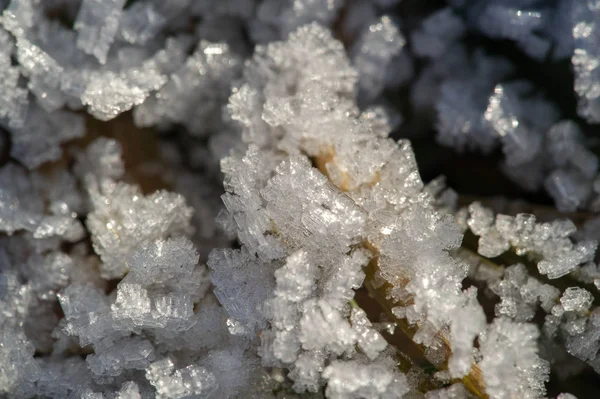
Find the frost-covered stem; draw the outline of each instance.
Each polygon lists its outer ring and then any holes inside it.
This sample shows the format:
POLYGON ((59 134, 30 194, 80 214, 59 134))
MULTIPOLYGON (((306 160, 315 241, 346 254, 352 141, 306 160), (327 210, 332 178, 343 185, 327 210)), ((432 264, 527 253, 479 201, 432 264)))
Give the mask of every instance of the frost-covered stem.
MULTIPOLYGON (((433 378, 432 373, 427 371, 438 370, 425 356, 423 347, 413 342, 414 350, 406 351, 405 347, 400 347, 392 342, 387 342, 396 349, 396 356, 393 357, 397 363, 397 367, 401 372, 405 374, 409 373, 412 368, 417 367, 424 371, 422 375, 423 379, 418 386, 418 391, 424 393, 441 388, 442 384, 437 380, 433 378)), ((403 339, 412 341, 411 337, 414 333, 406 322, 396 320, 389 307, 386 306, 383 299, 380 294, 374 289, 370 283, 365 282, 364 286, 367 290, 371 298, 375 300, 380 307, 379 310, 387 315, 389 320, 394 320, 394 331, 389 333, 393 336, 396 336, 400 330, 403 335, 403 339)), ((350 305, 355 308, 360 309, 366 312, 361 305, 362 301, 358 298, 350 300, 350 305)), ((371 271, 367 267, 366 274, 368 275, 371 271)), ((393 341, 393 339, 388 338, 387 341, 393 341)))
MULTIPOLYGON (((409 324, 406 319, 396 317, 391 309, 401 304, 391 303, 382 291, 385 285, 377 289, 372 285, 372 279, 377 269, 377 258, 375 257, 368 266, 370 270, 367 271, 364 285, 372 296, 386 312, 388 316, 395 324, 408 338, 412 340, 417 330, 417 328, 409 324)), ((477 365, 473 364, 470 372, 461 381, 468 390, 478 398, 487 398, 484 384, 482 374, 477 365)), ((437 366, 432 364, 427 358, 425 354, 426 349, 422 344, 414 343, 419 350, 422 356, 420 358, 412 357, 413 361, 418 364, 424 364, 433 366, 439 371, 443 371, 447 370, 447 363, 449 355, 441 365, 437 366)), ((449 340, 440 331, 439 337, 445 348, 444 353, 451 354, 449 340)))
MULTIPOLYGON (((367 267, 364 285, 390 318, 395 324, 408 338, 412 340, 416 332, 417 328, 410 325, 406 319, 397 317, 392 313, 392 308, 400 304, 390 303, 382 289, 389 283, 387 283, 377 289, 373 286, 372 281, 373 277, 378 269, 378 256, 379 250, 375 246, 368 242, 363 242, 362 246, 367 249, 375 255, 367 267)), ((485 391, 485 387, 481 371, 476 364, 473 364, 469 373, 463 377, 461 381, 468 390, 478 398, 487 398, 485 391)), ((333 161, 335 156, 330 150, 312 159, 313 163, 323 174, 329 178, 325 165, 333 161)), ((444 362, 435 367, 440 371, 447 371, 447 363, 451 353, 449 339, 440 332, 439 337, 445 348, 444 352, 448 354, 444 362)), ((425 355, 425 347, 415 342, 415 346, 421 350, 422 358, 411 358, 417 364, 431 364, 425 355)), ((338 187, 343 191, 347 191, 342 183, 338 187)), ((376 184, 377 176, 375 180, 372 184, 376 184)))

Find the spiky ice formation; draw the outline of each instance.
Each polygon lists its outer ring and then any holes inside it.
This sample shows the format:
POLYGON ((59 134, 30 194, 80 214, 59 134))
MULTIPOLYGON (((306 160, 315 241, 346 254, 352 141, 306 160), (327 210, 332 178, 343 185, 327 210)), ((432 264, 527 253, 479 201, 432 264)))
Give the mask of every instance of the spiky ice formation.
POLYGON ((557 220, 550 223, 537 223, 534 215, 528 214, 520 214, 515 217, 500 214, 494 218, 493 212, 483 207, 478 203, 474 203, 469 206, 470 217, 467 222, 474 234, 480 236, 478 250, 481 255, 488 257, 496 257, 513 247, 519 255, 530 254, 539 257, 537 266, 540 273, 552 279, 558 278, 575 270, 579 265, 584 264, 593 260, 598 244, 596 240, 575 240, 570 237, 577 231, 575 225, 569 220, 557 220))
POLYGON ((599 97, 594 87, 598 77, 598 71, 597 60, 600 54, 600 49, 598 41, 599 34, 598 29, 598 17, 600 14, 600 8, 596 2, 576 2, 573 4, 572 19, 572 33, 574 41, 574 51, 571 60, 575 73, 575 91, 579 96, 578 112, 581 116, 591 122, 596 123, 600 121, 599 97))
MULTIPOLYGON (((473 339, 486 329, 485 318, 472 290, 461 291, 460 283, 467 270, 446 253, 460 244, 461 234, 452 219, 433 210, 433 199, 423 189, 410 146, 406 142, 395 143, 387 138, 386 128, 376 128, 356 110, 353 97, 356 76, 350 67, 344 70, 345 57, 328 32, 316 25, 308 25, 291 34, 288 42, 272 44, 258 50, 245 72, 246 82, 230 99, 230 109, 234 120, 242 122, 244 140, 251 143, 245 157, 233 156, 223 162, 227 192, 224 202, 239 228, 238 235, 247 250, 262 259, 263 268, 271 269, 284 262, 274 273, 276 284, 273 298, 262 305, 259 301, 250 308, 263 308, 272 328, 261 334, 261 355, 266 365, 286 365, 298 391, 317 389, 319 370, 325 369, 324 378, 336 376, 342 365, 326 366, 332 355, 365 356, 376 362, 377 340, 355 341, 365 326, 349 315, 349 295, 332 294, 346 292, 360 284, 364 276, 361 269, 376 250, 378 274, 396 287, 387 294, 398 305, 394 312, 420 328, 414 340, 430 347, 440 346, 433 336, 441 330, 448 334, 452 355, 449 365, 451 376, 463 376, 469 372, 473 363, 473 339), (353 277, 341 279, 328 271, 334 265, 343 265, 353 277), (352 259, 345 260, 349 245, 369 243, 362 254, 352 251, 352 259), (317 58, 306 59, 299 56, 314 46, 321 49, 317 58), (320 171, 310 167, 306 155, 313 158, 320 171), (288 155, 275 155, 274 149, 284 150, 288 155), (352 346, 356 341, 359 350, 355 355, 352 346), (286 85, 272 75, 282 75, 286 85), (315 292, 320 293, 318 299, 311 299, 315 292), (411 282, 399 285, 402 278, 411 282)), ((227 265, 215 260, 209 264, 216 272, 227 265)), ((528 374, 534 382, 546 374, 528 374)), ((357 392, 363 389, 357 380, 357 392)))

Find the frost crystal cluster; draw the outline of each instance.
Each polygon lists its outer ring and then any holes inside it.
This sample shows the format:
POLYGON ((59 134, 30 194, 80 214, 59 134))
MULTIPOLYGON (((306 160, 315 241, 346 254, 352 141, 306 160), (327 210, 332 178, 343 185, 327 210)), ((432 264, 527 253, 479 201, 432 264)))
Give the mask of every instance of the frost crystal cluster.
POLYGON ((597 250, 600 234, 600 145, 595 131, 600 121, 600 2, 589 0, 139 0, 0 0, 0 397, 76 399, 282 398, 383 399, 568 399, 600 397, 600 273, 597 250))

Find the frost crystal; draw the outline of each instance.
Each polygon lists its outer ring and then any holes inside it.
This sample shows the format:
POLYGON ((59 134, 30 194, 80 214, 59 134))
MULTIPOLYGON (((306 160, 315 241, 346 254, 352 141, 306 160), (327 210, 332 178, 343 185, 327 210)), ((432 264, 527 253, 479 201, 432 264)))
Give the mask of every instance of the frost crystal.
POLYGON ((506 163, 508 166, 521 165, 530 161, 539 151, 541 144, 541 136, 529 130, 519 119, 511 108, 515 106, 514 102, 503 86, 498 85, 494 89, 494 93, 490 97, 488 107, 484 113, 484 117, 487 122, 491 124, 492 130, 499 136, 503 146, 503 150, 506 156, 506 163))
POLYGON ((413 34, 412 40, 416 45, 414 50, 417 55, 424 57, 437 58, 441 56, 455 40, 463 35, 465 27, 459 17, 453 12, 451 8, 444 8, 425 19, 420 29, 413 34))
POLYGON ((166 358, 151 364, 146 371, 146 375, 151 384, 157 389, 157 398, 164 399, 172 399, 191 396, 208 397, 217 389, 215 377, 205 369, 201 367, 192 365, 184 368, 175 370, 175 367, 171 359, 166 358))
POLYGON ((273 40, 284 39, 297 28, 309 23, 315 21, 322 25, 327 26, 332 24, 344 2, 340 0, 269 0, 260 2, 256 11, 256 19, 251 20, 250 31, 252 39, 258 43, 265 43, 273 40))
POLYGON ((227 249, 212 252, 208 261, 208 265, 213 271, 212 280, 216 287, 215 294, 232 318, 241 323, 252 331, 255 326, 261 327, 264 323, 264 319, 260 312, 260 307, 267 297, 269 292, 269 288, 273 286, 273 277, 256 258, 245 250, 234 250, 227 249), (244 290, 243 295, 239 296, 240 289, 244 290))
POLYGON ((481 205, 475 204, 469 208, 472 215, 469 222, 480 233, 478 252, 484 256, 493 257, 501 255, 511 247, 516 249, 517 254, 522 255, 529 253, 537 255, 541 258, 537 264, 539 272, 553 279, 558 278, 573 271, 580 265, 592 260, 596 250, 598 242, 590 240, 576 240, 572 237, 576 229, 570 220, 557 220, 551 223, 537 223, 534 215, 520 214, 515 217, 504 215, 497 215, 493 227, 481 230, 475 221, 482 218, 478 214, 484 212, 489 215, 489 211, 482 210, 481 205))
POLYGON ((152 91, 158 89, 165 84, 167 80, 158 67, 155 60, 151 59, 139 65, 134 66, 118 73, 112 71, 91 73, 84 91, 81 97, 83 104, 88 106, 90 113, 102 120, 109 120, 121 113, 143 103, 152 91))
POLYGON ((96 140, 89 145, 84 153, 79 154, 76 168, 76 172, 83 178, 87 176, 96 176, 101 179, 107 178, 110 179, 120 179, 124 173, 124 165, 121 156, 122 151, 120 143, 118 141, 101 137, 96 140))
POLYGON ((140 399, 142 398, 137 384, 131 381, 130 381, 123 384, 121 388, 117 394, 116 399, 140 399))
POLYGON ((550 48, 551 43, 546 39, 536 33, 540 31, 546 19, 545 12, 525 10, 497 4, 491 4, 484 8, 484 9, 479 17, 478 26, 485 34, 491 37, 510 39, 516 41, 521 48, 533 57, 539 59, 543 59, 546 55, 550 48))
MULTIPOLYGON (((376 23, 368 27, 355 46, 353 50, 353 63, 360 75, 358 86, 362 96, 369 100, 371 100, 379 95, 385 86, 385 79, 386 75, 381 71, 386 71, 392 65, 391 62, 394 57, 397 57, 402 50, 406 42, 404 38, 400 33, 398 28, 389 17, 384 16, 376 23)), ((398 69, 407 68, 407 65, 393 65, 398 69)))
POLYGON ((85 132, 84 120, 82 116, 66 111, 59 111, 49 114, 43 111, 37 104, 34 103, 28 108, 27 117, 23 126, 14 130, 12 134, 13 143, 11 154, 25 164, 28 168, 33 169, 49 161, 54 161, 59 159, 62 154, 61 144, 66 141, 83 136, 85 132))
POLYGON ((103 260, 103 274, 109 277, 122 277, 128 269, 128 261, 136 248, 141 244, 160 238, 183 234, 188 230, 192 211, 186 204, 184 199, 179 195, 164 191, 160 191, 148 196, 144 196, 138 187, 109 180, 103 180, 98 183, 93 182, 89 188, 92 205, 92 211, 89 215, 86 223, 91 232, 94 247, 103 260))
POLYGON ((380 352, 386 348, 387 344, 382 335, 378 332, 374 330, 364 311, 359 309, 353 309, 351 315, 351 321, 353 326, 357 331, 359 335, 358 338, 358 345, 361 349, 370 359, 374 359, 378 356, 380 352))
POLYGON ((575 74, 575 80, 574 89, 578 96, 579 101, 577 110, 580 116, 593 123, 598 123, 600 119, 599 96, 596 89, 598 78, 598 71, 597 60, 600 55, 598 52, 598 17, 600 9, 595 2, 578 2, 573 5, 573 14, 572 33, 575 48, 571 58, 571 62, 573 66, 575 74))
POLYGON ((407 382, 405 377, 396 373, 392 373, 387 369, 386 365, 380 364, 365 365, 355 361, 346 362, 338 361, 333 363, 324 370, 324 377, 328 382, 326 393, 329 398, 360 397, 402 397, 408 390, 407 382))
POLYGON ((503 399, 517 396, 524 398, 536 398, 545 394, 544 382, 548 380, 549 367, 547 362, 538 356, 536 343, 539 333, 535 326, 517 323, 504 318, 498 318, 492 324, 481 340, 481 349, 482 359, 480 366, 485 378, 487 392, 493 397, 503 399))
POLYGON ((135 116, 136 124, 140 126, 146 126, 169 123, 182 123, 192 134, 201 136, 223 127, 220 108, 224 105, 228 97, 232 81, 239 76, 241 61, 230 49, 226 44, 212 43, 202 41, 192 56, 188 58, 184 64, 169 76, 168 82, 146 102, 135 109, 135 116))
POLYGON ((27 91, 18 86, 19 80, 19 70, 11 65, 10 55, 14 52, 14 44, 8 33, 0 28, 0 69, 3 73, 0 77, 2 94, 0 98, 0 120, 6 120, 9 126, 15 128, 19 128, 23 126, 27 109, 27 91))
POLYGON ((157 11, 153 4, 149 3, 135 3, 123 11, 119 23, 119 37, 127 43, 143 45, 155 37, 167 22, 165 17, 159 13, 157 11))
POLYGON ((94 55, 102 64, 106 63, 108 52, 117 32, 122 11, 125 4, 125 0, 111 0, 107 1, 95 0, 84 0, 81 6, 74 25, 74 29, 78 32, 77 47, 89 54, 94 55))
POLYGON ((592 303, 593 299, 592 295, 584 289, 579 288, 575 287, 570 287, 564 292, 562 297, 559 299, 564 311, 570 311, 583 312, 588 310, 592 303))
POLYGON ((546 133, 549 139, 549 150, 554 165, 558 167, 572 167, 578 170, 584 176, 590 178, 595 175, 598 167, 598 157, 587 149, 583 140, 583 134, 574 121, 566 120, 553 125, 551 129, 546 133))
POLYGON ((536 310, 536 305, 538 305, 547 312, 551 310, 560 294, 559 290, 549 285, 543 284, 534 278, 529 276, 525 267, 521 263, 507 268, 502 280, 495 281, 490 285, 490 289, 502 299, 500 303, 496 305, 496 314, 499 316, 505 316, 513 319, 517 321, 532 321, 536 310))

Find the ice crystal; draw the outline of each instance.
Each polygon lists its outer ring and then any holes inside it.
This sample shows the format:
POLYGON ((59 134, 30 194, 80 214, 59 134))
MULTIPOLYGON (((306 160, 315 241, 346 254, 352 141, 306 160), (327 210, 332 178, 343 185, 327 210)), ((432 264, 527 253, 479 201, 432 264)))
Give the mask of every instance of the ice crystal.
POLYGON ((537 223, 534 215, 528 214, 519 214, 515 217, 500 214, 496 216, 494 226, 490 226, 490 210, 484 211, 478 203, 470 206, 470 214, 469 225, 475 228, 474 233, 480 236, 478 252, 484 256, 491 257, 496 257, 507 251, 511 246, 515 248, 518 254, 535 254, 541 258, 537 265, 540 272, 552 279, 560 277, 575 270, 578 266, 592 260, 594 256, 598 243, 592 240, 575 240, 571 238, 577 229, 570 220, 557 220, 551 223, 537 223), (481 224, 487 228, 480 229, 481 224))
POLYGON ((125 0, 112 0, 105 2, 94 0, 84 0, 79 11, 73 28, 78 32, 77 46, 87 53, 95 56, 102 64, 106 63, 108 52, 117 32, 123 8, 125 4, 125 0))
POLYGON ((398 28, 389 17, 385 16, 367 28, 353 49, 353 63, 360 75, 358 86, 361 93, 368 101, 378 96, 385 87, 385 81, 386 73, 380 71, 387 71, 393 65, 397 71, 408 68, 397 61, 395 66, 391 61, 399 55, 406 43, 398 28))
POLYGON ((481 353, 483 358, 480 364, 486 381, 486 389, 491 396, 499 398, 508 398, 516 396, 527 398, 537 398, 545 393, 544 382, 548 379, 547 375, 549 366, 547 362, 538 356, 537 351, 536 340, 539 334, 535 326, 517 323, 504 318, 497 318, 486 332, 481 343, 481 353))
POLYGON ((232 82, 238 76, 241 63, 240 59, 232 52, 226 44, 212 43, 202 41, 192 56, 187 59, 185 64, 171 74, 167 83, 146 102, 135 110, 136 123, 141 126, 148 126, 160 123, 180 123, 185 125, 190 132, 196 135, 205 135, 209 132, 224 128, 220 109, 227 100, 232 82))
POLYGON ((139 245, 156 239, 185 233, 189 226, 192 210, 185 204, 185 200, 180 195, 164 191, 160 191, 148 196, 144 196, 138 187, 110 180, 103 180, 98 183, 92 182, 89 188, 92 208, 86 223, 91 233, 94 246, 104 263, 103 270, 104 275, 114 277, 122 277, 129 268, 128 262, 134 251, 139 245))
POLYGON ((595 2, 581 2, 573 5, 572 33, 574 40, 574 51, 572 55, 571 60, 575 73, 575 81, 574 88, 579 100, 578 107, 578 113, 584 118, 592 122, 597 123, 600 119, 600 111, 598 107, 598 95, 594 89, 598 78, 597 64, 598 52, 598 14, 600 10, 595 2))

